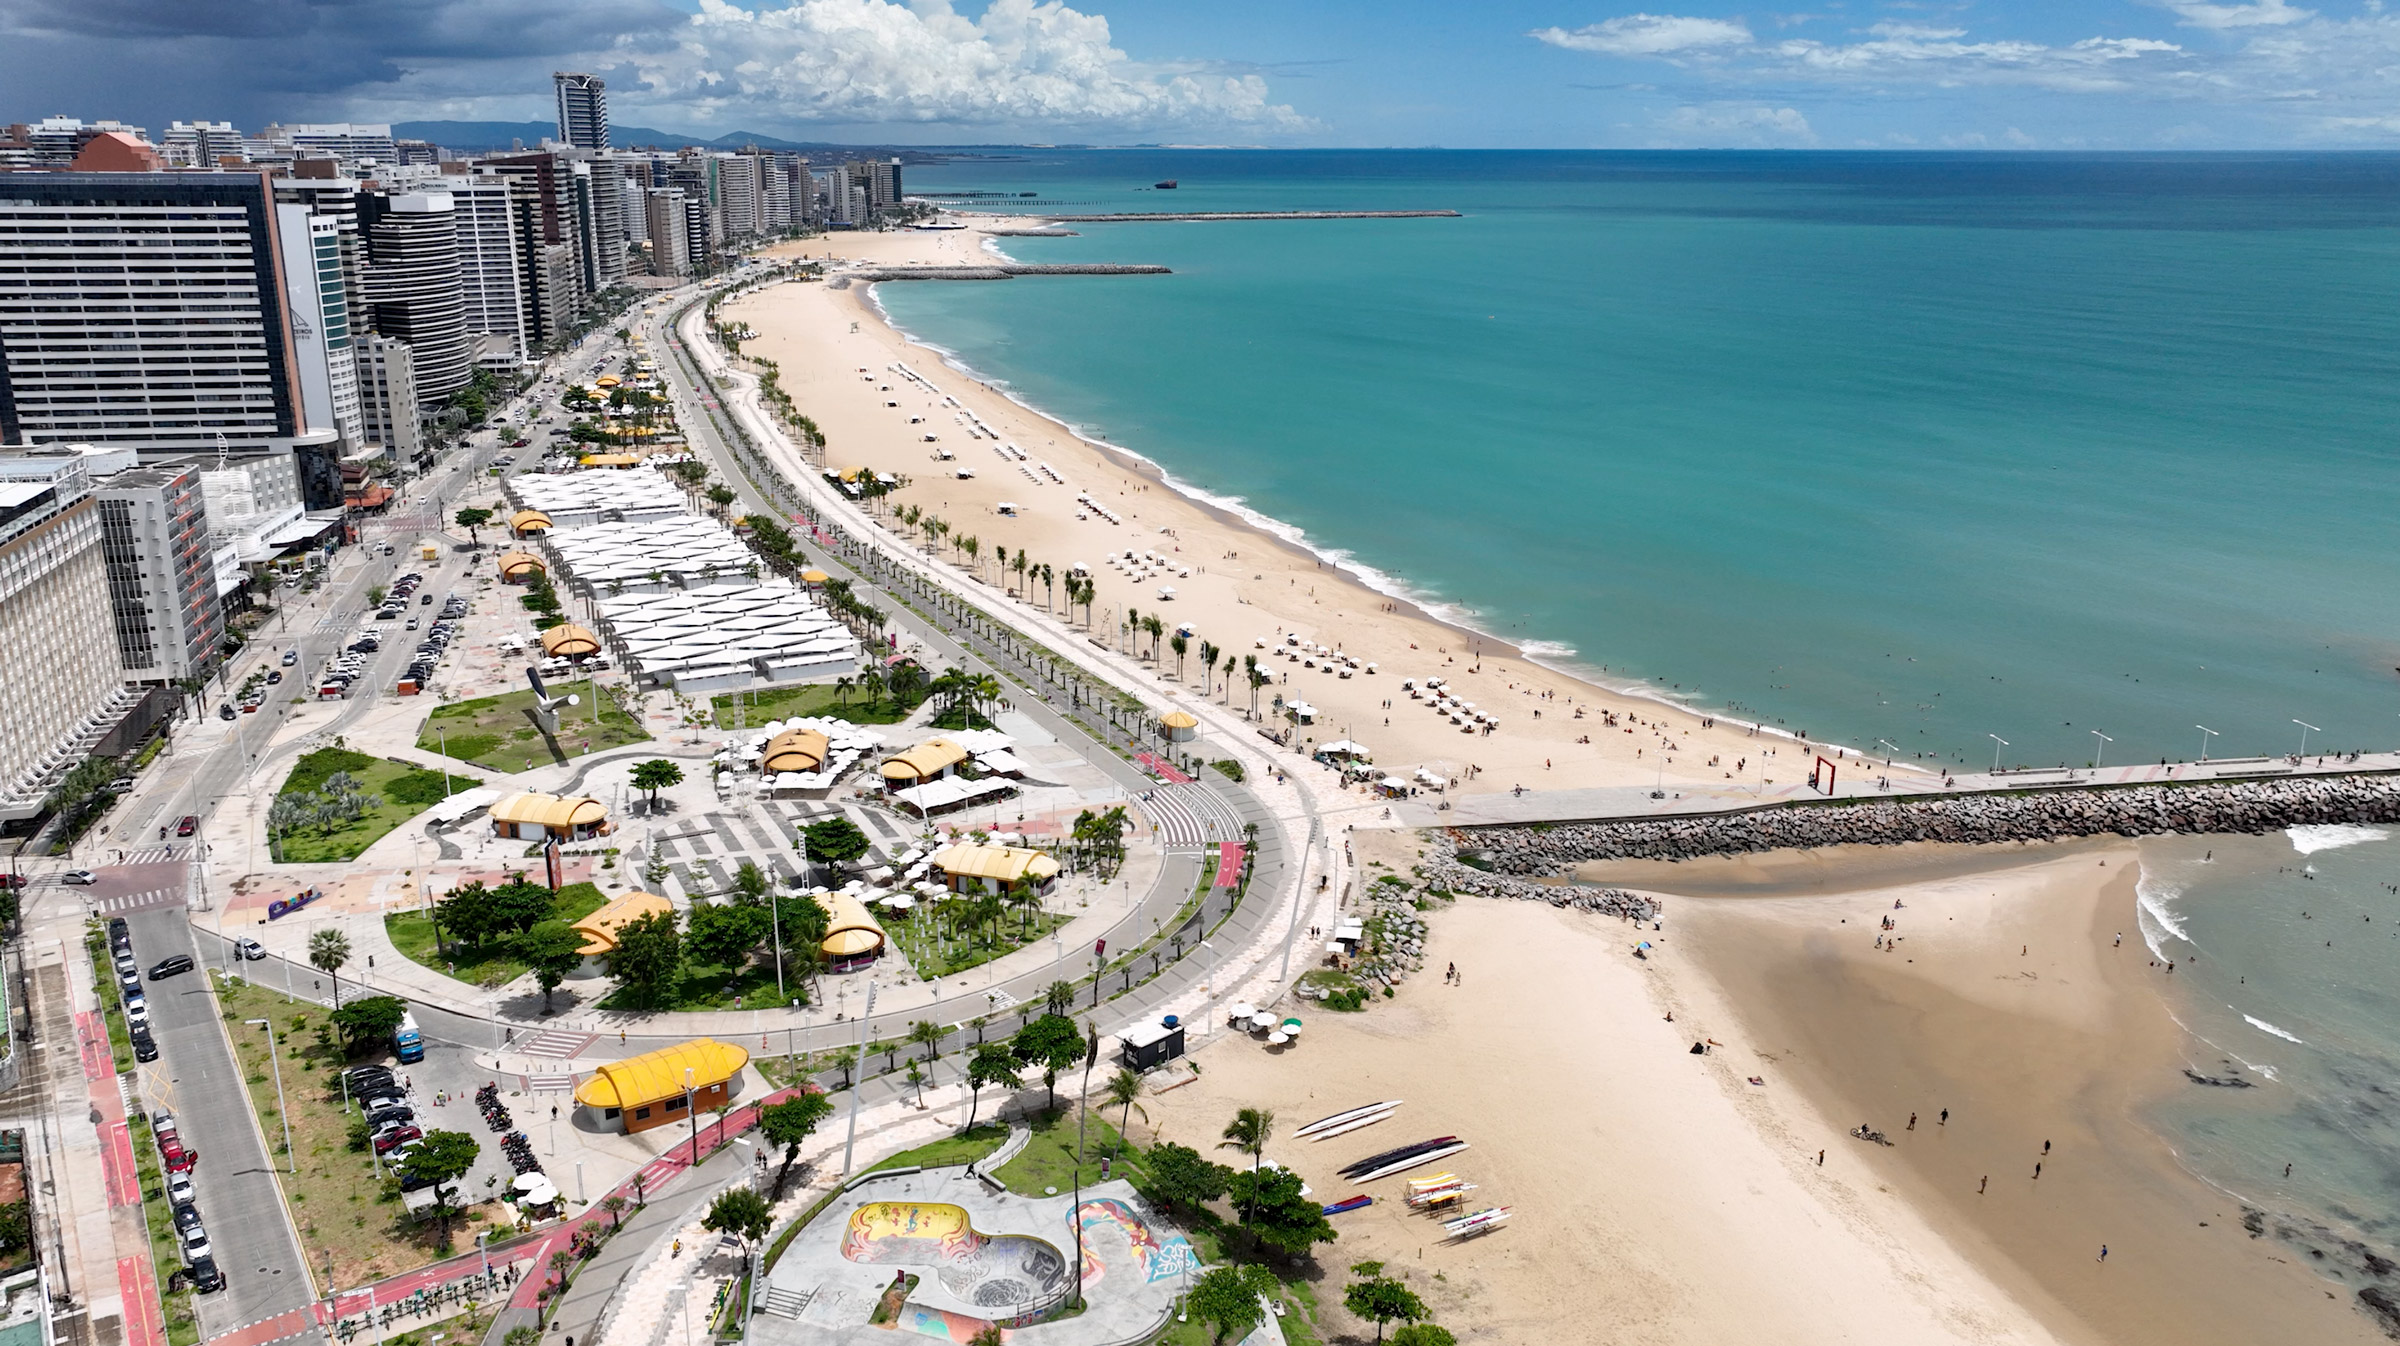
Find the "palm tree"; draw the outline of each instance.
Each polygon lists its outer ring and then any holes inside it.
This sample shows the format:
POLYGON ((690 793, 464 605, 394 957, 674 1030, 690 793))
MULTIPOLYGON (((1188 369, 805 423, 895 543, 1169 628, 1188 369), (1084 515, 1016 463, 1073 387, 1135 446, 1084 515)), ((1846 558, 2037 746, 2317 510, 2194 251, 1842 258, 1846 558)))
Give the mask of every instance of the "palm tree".
POLYGON ((1171 650, 1178 657, 1178 681, 1183 680, 1185 656, 1189 648, 1189 640, 1179 630, 1173 634, 1168 643, 1171 650))
POLYGON ((878 705, 885 688, 885 679, 880 671, 871 667, 863 671, 858 677, 858 685, 868 694, 870 707, 878 705))
POLYGON ((1029 936, 1031 916, 1041 909, 1042 898, 1038 892, 1029 885, 1011 892, 1007 899, 1010 903, 1019 907, 1023 917, 1022 932, 1029 936))
POLYGON ((1037 569, 1038 576, 1044 584, 1046 593, 1045 606, 1046 611, 1054 610, 1056 597, 1054 583, 1055 573, 1050 563, 1042 563, 1037 569))
POLYGON ((1141 628, 1139 615, 1137 609, 1129 602, 1124 609, 1124 622, 1127 629, 1132 635, 1134 643, 1138 648, 1138 638, 1141 628))
POLYGON ((349 961, 352 950, 347 935, 338 929, 321 928, 311 935, 308 945, 308 956, 312 965, 334 977, 333 1004, 339 1007, 339 968, 349 961))
MULTIPOLYGON (((1252 1156, 1253 1192, 1264 1149, 1272 1135, 1275 1118, 1271 1110, 1244 1107, 1240 1110, 1224 1130, 1217 1148, 1228 1148, 1252 1156)), ((1253 1212, 1246 1211, 1244 1216, 1245 1222, 1253 1212)))
POLYGON ((1096 581, 1087 579, 1082 582, 1082 600, 1085 610, 1085 625, 1088 631, 1091 626, 1093 618, 1092 608, 1096 598, 1096 581))
POLYGON ((1121 1068, 1108 1078, 1104 1086, 1104 1105, 1121 1105, 1120 1141, 1121 1150, 1128 1145, 1129 1116, 1132 1111, 1143 1111, 1145 1122, 1149 1120, 1146 1112, 1137 1101, 1143 1091, 1143 1082, 1140 1076, 1130 1069, 1121 1068))
MULTIPOLYGON (((971 711, 977 706, 996 707, 1003 690, 1002 684, 994 674, 982 673, 970 676, 968 690, 971 711)), ((988 710, 984 718, 990 719, 988 710)))
POLYGON ((925 1063, 929 1065, 938 1059, 940 1042, 945 1030, 937 1023, 930 1021, 915 1021, 909 1030, 908 1039, 912 1044, 920 1045, 926 1048, 925 1063))
POLYGON ((1235 658, 1228 652, 1223 664, 1222 670, 1225 676, 1223 684, 1228 706, 1230 703, 1230 690, 1232 679, 1237 667, 1235 658))
POLYGON ((980 539, 972 534, 959 540, 957 545, 959 550, 966 558, 971 571, 975 566, 981 548, 980 539))
POLYGON ((996 563, 1005 578, 1010 560, 1010 554, 1005 545, 995 545, 994 551, 996 563))
POLYGON ((1220 652, 1210 641, 1202 640, 1199 646, 1204 671, 1204 699, 1211 689, 1209 684, 1213 682, 1216 655, 1220 652))
POLYGON ((1027 592, 1027 573, 1033 569, 1024 551, 1020 549, 1014 558, 1013 567, 1018 579, 1018 588, 1021 597, 1027 592))
POLYGON ((1244 661, 1250 693, 1249 715, 1254 720, 1257 716, 1257 693, 1260 687, 1264 685, 1267 676, 1260 669, 1255 654, 1244 656, 1244 661))
POLYGON ((1146 614, 1142 620, 1141 629, 1151 637, 1151 658, 1154 663, 1158 660, 1160 640, 1167 630, 1162 620, 1154 614, 1146 614))

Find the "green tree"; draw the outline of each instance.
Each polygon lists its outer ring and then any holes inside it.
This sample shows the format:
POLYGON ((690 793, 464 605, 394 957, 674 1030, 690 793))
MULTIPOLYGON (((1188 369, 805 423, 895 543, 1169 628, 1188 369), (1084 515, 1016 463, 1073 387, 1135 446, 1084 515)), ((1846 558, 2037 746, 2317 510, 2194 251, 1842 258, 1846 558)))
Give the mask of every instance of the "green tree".
POLYGON ((1145 1089, 1141 1075, 1130 1069, 1120 1068, 1108 1078, 1104 1086, 1104 1106, 1121 1106, 1120 1145, 1128 1144, 1130 1116, 1133 1111, 1140 1111, 1148 1123, 1147 1111, 1137 1102, 1145 1089))
POLYGON ((837 815, 808 825, 803 834, 803 848, 805 856, 811 863, 829 867, 844 865, 866 854, 871 844, 864 832, 845 815, 837 815))
POLYGON ((1013 1090, 1021 1083, 1016 1061, 1008 1045, 996 1044, 981 1045, 970 1059, 966 1074, 970 1090, 970 1114, 966 1129, 972 1129, 979 1102, 981 1088, 994 1085, 1013 1090))
POLYGON ((724 512, 725 507, 732 505, 738 497, 736 492, 722 483, 710 485, 706 492, 707 497, 720 515, 724 512))
POLYGON ((731 1234, 747 1243, 754 1243, 765 1236, 772 1226, 772 1209, 767 1200, 745 1185, 731 1188, 719 1194, 711 1204, 702 1222, 703 1228, 713 1232, 731 1234))
POLYGON ((765 907, 695 903, 688 913, 684 950, 694 964, 722 967, 730 975, 739 971, 768 935, 771 918, 765 907))
POLYGON ((630 774, 630 782, 634 787, 648 793, 651 813, 657 813, 657 797, 659 790, 681 784, 686 777, 682 767, 674 761, 664 758, 647 760, 635 765, 630 774))
POLYGON ((352 950, 346 934, 337 929, 325 928, 312 933, 307 947, 310 964, 334 978, 333 1003, 339 1005, 339 984, 338 971, 350 958, 352 950))
POLYGON ((1045 1013, 1020 1029, 1011 1039, 1010 1049, 1017 1060, 1029 1067, 1041 1070, 1049 1097, 1048 1108, 1055 1109, 1055 1082, 1057 1074, 1082 1058, 1085 1046, 1084 1035, 1072 1020, 1056 1013, 1045 1013))
POLYGON ((801 1145, 822 1123, 833 1115, 834 1105, 826 1095, 812 1088, 784 1101, 767 1105, 761 1111, 761 1130, 768 1143, 783 1146, 784 1154, 774 1183, 773 1198, 779 1200, 789 1172, 801 1145))
POLYGON ((907 1038, 911 1043, 925 1048, 924 1062, 929 1065, 939 1058, 939 1043, 946 1032, 941 1025, 933 1021, 919 1020, 911 1025, 907 1038))
POLYGON ((521 934, 553 916, 556 894, 548 887, 527 881, 520 873, 509 882, 490 890, 486 897, 492 934, 521 934))
POLYGON ((471 1170, 479 1153, 479 1142, 469 1133, 446 1130, 431 1130, 402 1158, 401 1171, 404 1177, 431 1183, 441 1221, 442 1236, 446 1244, 449 1236, 450 1206, 456 1190, 445 1185, 454 1184, 471 1170))
POLYGON ((1356 1316, 1374 1321, 1377 1328, 1377 1342, 1382 1341, 1385 1324, 1395 1318, 1411 1324, 1426 1317, 1427 1311, 1421 1299, 1400 1280, 1382 1275, 1386 1264, 1379 1261, 1363 1261, 1353 1265, 1351 1271, 1357 1278, 1344 1291, 1344 1306, 1356 1316))
POLYGON ((1235 1150, 1252 1158, 1252 1175, 1258 1171, 1264 1151, 1272 1136, 1275 1118, 1271 1110, 1247 1107, 1238 1110, 1236 1116, 1225 1128, 1217 1148, 1235 1150))
POLYGON ((1456 1338, 1448 1329, 1429 1323, 1412 1323, 1402 1327, 1392 1335, 1392 1346, 1456 1346, 1456 1338))
POLYGON ((1263 1321, 1265 1311, 1261 1299, 1279 1289, 1275 1277, 1266 1268, 1254 1265, 1219 1267, 1203 1273, 1194 1284, 1188 1299, 1188 1311, 1212 1327, 1214 1343, 1244 1338, 1263 1321))
POLYGON ((482 880, 474 880, 456 888, 447 896, 436 903, 435 920, 437 928, 470 946, 479 945, 498 929, 493 922, 488 888, 482 880))
POLYGON ((783 944, 784 957, 812 967, 821 952, 821 943, 828 933, 830 918, 825 908, 813 898, 805 895, 788 895, 775 897, 771 932, 779 936, 783 944))
POLYGON ((1322 1205, 1315 1197, 1302 1195, 1302 1180, 1290 1170, 1278 1168, 1234 1174, 1228 1185, 1228 1195, 1248 1212, 1243 1227, 1265 1247, 1290 1259, 1305 1255, 1316 1242, 1333 1242, 1337 1233, 1322 1212, 1322 1205))
POLYGON ((617 933, 617 948, 609 957, 610 972, 628 998, 639 1007, 656 1008, 665 1002, 676 981, 682 965, 682 938, 674 911, 666 911, 644 916, 626 924, 617 933))
POLYGON ((516 952, 529 966, 542 990, 544 1014, 550 1013, 552 994, 565 977, 578 969, 585 957, 580 950, 586 936, 562 921, 551 920, 538 923, 515 939, 516 952))
POLYGON ((358 998, 335 1009, 329 1017, 332 1024, 338 1030, 347 1049, 353 1053, 365 1044, 390 1041, 407 1011, 406 1002, 396 997, 379 995, 358 998))
POLYGON ((493 510, 482 508, 461 508, 454 516, 454 522, 470 532, 471 544, 479 546, 479 528, 490 522, 494 515, 493 510))
POLYGON ((1064 980, 1054 980, 1044 991, 1044 1002, 1046 1013, 1055 1016, 1066 1015, 1073 1007, 1076 994, 1071 983, 1064 980))
POLYGON ((747 906, 762 907, 769 885, 767 877, 757 864, 745 858, 736 869, 734 880, 734 889, 739 902, 747 906))
POLYGON ((1182 682, 1184 675, 1185 660, 1190 647, 1189 640, 1178 630, 1168 641, 1170 650, 1176 655, 1178 663, 1177 679, 1182 682))
POLYGON ((1147 1174, 1147 1190, 1150 1196, 1171 1211, 1198 1212, 1210 1201, 1224 1194, 1233 1175, 1232 1170, 1185 1146, 1162 1142, 1145 1153, 1143 1166, 1147 1174))

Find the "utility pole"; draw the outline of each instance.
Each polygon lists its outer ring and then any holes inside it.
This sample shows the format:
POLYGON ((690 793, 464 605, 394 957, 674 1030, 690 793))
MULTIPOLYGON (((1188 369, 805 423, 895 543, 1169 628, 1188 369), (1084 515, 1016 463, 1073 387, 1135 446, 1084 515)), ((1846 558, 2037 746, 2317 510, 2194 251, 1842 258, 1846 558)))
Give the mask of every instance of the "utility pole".
POLYGON ((877 988, 875 982, 869 981, 865 1007, 859 1022, 858 1045, 859 1060, 854 1069, 852 1096, 845 1147, 845 1157, 842 1171, 845 1176, 850 1175, 853 1155, 860 1094, 863 1088, 864 1051, 867 1026, 872 1016, 877 988))

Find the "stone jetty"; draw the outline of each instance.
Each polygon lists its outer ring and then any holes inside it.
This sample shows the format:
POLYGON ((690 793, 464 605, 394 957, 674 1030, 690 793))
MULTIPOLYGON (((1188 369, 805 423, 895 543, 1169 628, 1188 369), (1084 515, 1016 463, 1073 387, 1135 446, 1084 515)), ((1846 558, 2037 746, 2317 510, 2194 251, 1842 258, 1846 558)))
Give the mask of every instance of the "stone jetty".
POLYGON ((1044 215, 1039 218, 1059 223, 1181 222, 1376 219, 1437 218, 1460 218, 1461 212, 1450 209, 1433 210, 1204 212, 1158 212, 1061 215, 1044 215))
POLYGON ((846 271, 838 279, 864 283, 913 280, 1008 280, 1019 276, 1172 274, 1169 267, 1153 264, 1001 264, 966 266, 888 266, 846 271))
POLYGON ((2028 842, 2100 835, 2260 834, 2299 825, 2400 823, 2400 779, 2382 774, 2244 781, 1842 801, 1779 806, 1702 816, 1446 830, 1432 834, 1424 877, 1449 891, 1546 901, 1645 920, 1647 903, 1637 895, 1558 882, 1578 863, 1613 859, 1678 860, 1786 849, 1935 842, 1965 844, 2028 842))

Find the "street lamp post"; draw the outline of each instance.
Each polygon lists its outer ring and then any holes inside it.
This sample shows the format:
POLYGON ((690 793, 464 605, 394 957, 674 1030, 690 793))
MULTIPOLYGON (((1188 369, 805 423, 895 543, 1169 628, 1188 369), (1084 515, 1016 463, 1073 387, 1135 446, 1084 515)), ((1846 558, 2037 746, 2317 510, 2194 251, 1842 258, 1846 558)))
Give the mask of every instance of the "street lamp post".
POLYGON ((1991 738, 1995 743, 1995 748, 1993 774, 1997 775, 2000 769, 2000 757, 2001 749, 2008 745, 2008 741, 2002 739, 1996 734, 1987 733, 1987 737, 1991 738))
POLYGON ((2199 760, 2202 764, 2207 762, 2210 742, 2219 732, 2202 725, 2194 725, 2203 735, 2199 760))
POLYGON ((2302 733, 2300 739, 2299 755, 2304 757, 2307 734, 2311 732, 2321 732, 2320 727, 2316 726, 2295 718, 2291 721, 2302 728, 2302 733))
POLYGON ((2113 742, 2112 738, 2097 730, 2091 730, 2092 735, 2101 742, 2096 746, 2094 768, 2096 773, 2103 763, 2105 747, 2108 743, 2113 742))
POLYGON ((296 1176, 296 1154, 293 1149, 287 1108, 280 1076, 279 1057, 271 1018, 247 1019, 246 1024, 267 1028, 271 1062, 276 1083, 279 1115, 282 1121, 289 1172, 296 1176))
POLYGON ((865 1007, 859 1021, 858 1044, 858 1062, 853 1068, 852 1096, 842 1172, 847 1176, 851 1171, 860 1094, 863 1088, 864 1050, 867 1026, 872 1016, 877 987, 872 980, 868 984, 865 1007))

